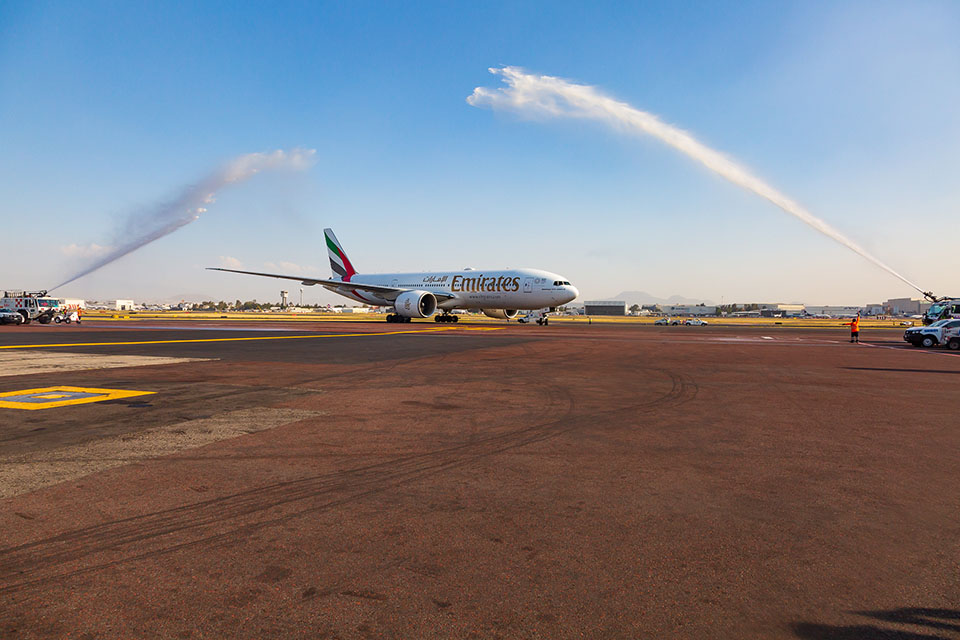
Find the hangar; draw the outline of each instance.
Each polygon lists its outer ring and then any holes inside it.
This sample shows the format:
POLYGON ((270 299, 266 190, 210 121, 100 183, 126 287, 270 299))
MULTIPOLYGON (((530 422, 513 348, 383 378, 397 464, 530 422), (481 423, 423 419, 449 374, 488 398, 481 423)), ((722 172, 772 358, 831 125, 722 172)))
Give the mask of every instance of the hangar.
POLYGON ((600 301, 584 301, 584 311, 585 315, 626 316, 626 301, 598 300, 600 301))

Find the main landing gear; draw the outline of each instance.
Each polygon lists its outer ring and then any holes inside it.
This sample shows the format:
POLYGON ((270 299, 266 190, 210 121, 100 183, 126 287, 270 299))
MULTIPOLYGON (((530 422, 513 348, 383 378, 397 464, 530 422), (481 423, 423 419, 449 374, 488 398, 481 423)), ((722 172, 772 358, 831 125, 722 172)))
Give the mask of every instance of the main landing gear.
POLYGON ((408 323, 412 320, 408 317, 402 316, 398 314, 388 314, 386 317, 386 321, 389 323, 408 323))
POLYGON ((458 323, 459 317, 455 315, 447 313, 443 313, 435 316, 435 322, 440 323, 458 323))

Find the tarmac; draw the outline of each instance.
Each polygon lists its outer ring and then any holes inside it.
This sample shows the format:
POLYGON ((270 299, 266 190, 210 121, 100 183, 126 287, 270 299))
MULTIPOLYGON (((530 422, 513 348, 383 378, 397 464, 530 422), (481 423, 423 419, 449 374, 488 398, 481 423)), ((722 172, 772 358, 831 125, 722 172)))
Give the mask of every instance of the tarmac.
POLYGON ((917 640, 960 637, 960 407, 958 355, 906 346, 899 330, 863 331, 863 344, 849 344, 844 327, 811 330, 789 327, 661 327, 618 324, 527 326, 501 322, 443 325, 426 322, 227 323, 151 320, 0 328, 0 627, 3 638, 889 638, 917 640))

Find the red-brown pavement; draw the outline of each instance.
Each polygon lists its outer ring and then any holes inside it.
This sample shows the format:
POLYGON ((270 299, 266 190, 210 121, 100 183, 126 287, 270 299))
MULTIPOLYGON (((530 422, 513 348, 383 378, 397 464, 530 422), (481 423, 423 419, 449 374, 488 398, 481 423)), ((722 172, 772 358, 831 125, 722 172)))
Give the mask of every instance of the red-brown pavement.
MULTIPOLYGON (((4 500, 0 514, 0 637, 315 638, 674 638, 919 638, 960 637, 960 393, 960 358, 905 347, 896 332, 864 332, 865 345, 849 345, 842 330, 558 324, 550 326, 470 325, 437 332, 350 337, 83 347, 71 351, 216 358, 178 364, 0 378, 0 392, 61 384, 156 391, 146 402, 111 402, 26 412, 0 408, 0 451, 42 452, 249 407, 286 408, 316 412, 306 419, 153 459, 145 459, 4 500)), ((4 332, 0 344, 142 341, 281 335, 188 325, 169 329, 117 326, 4 332)), ((351 322, 289 327, 305 335, 433 330, 432 324, 393 325, 351 322)))

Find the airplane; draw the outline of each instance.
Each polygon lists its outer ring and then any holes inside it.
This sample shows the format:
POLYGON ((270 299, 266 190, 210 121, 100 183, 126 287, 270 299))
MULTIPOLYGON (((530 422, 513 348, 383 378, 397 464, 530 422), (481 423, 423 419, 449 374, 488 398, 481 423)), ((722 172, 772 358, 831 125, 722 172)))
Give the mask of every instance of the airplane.
POLYGON ((549 308, 552 312, 558 306, 574 300, 579 294, 578 290, 562 276, 538 269, 482 270, 467 268, 459 271, 382 274, 359 274, 346 255, 332 230, 327 227, 324 234, 333 276, 327 279, 220 268, 207 268, 212 270, 300 281, 305 286, 320 284, 331 291, 355 301, 374 306, 393 306, 394 312, 386 316, 387 323, 410 322, 412 318, 435 318, 435 322, 457 322, 459 317, 449 312, 454 309, 475 309, 494 319, 513 319, 522 310, 549 308))

